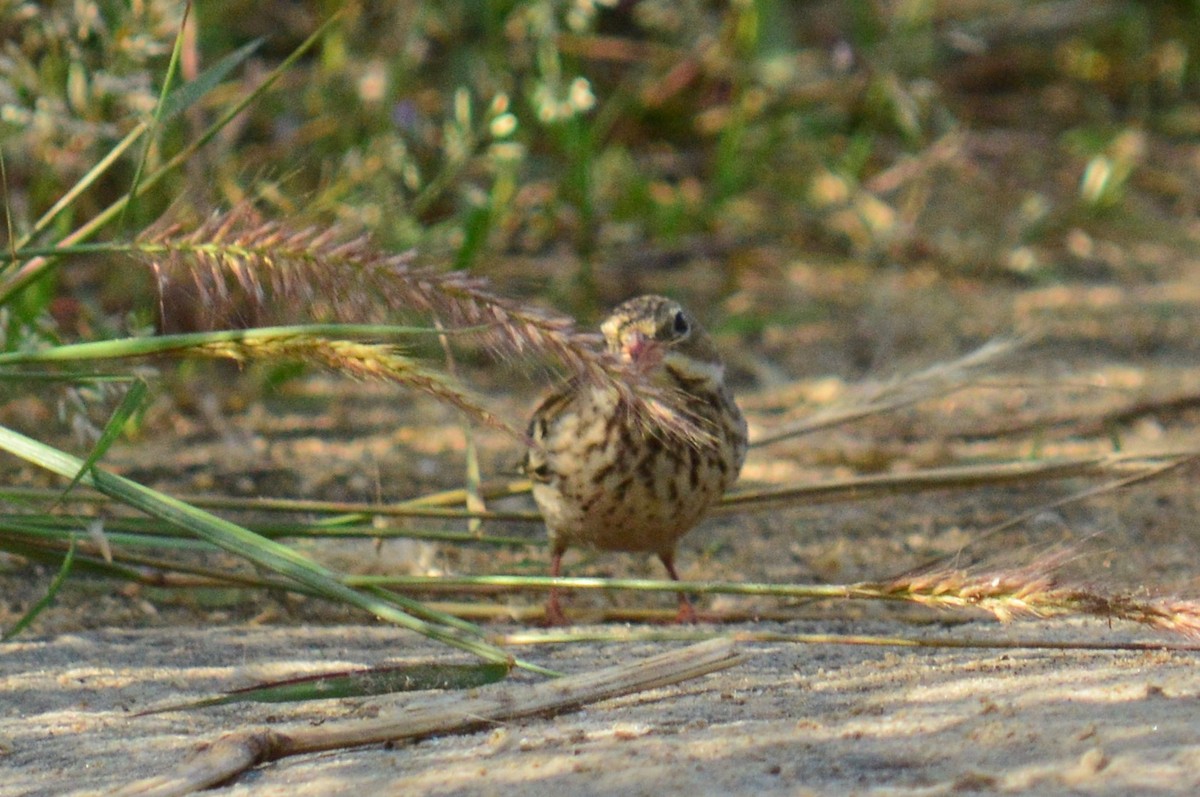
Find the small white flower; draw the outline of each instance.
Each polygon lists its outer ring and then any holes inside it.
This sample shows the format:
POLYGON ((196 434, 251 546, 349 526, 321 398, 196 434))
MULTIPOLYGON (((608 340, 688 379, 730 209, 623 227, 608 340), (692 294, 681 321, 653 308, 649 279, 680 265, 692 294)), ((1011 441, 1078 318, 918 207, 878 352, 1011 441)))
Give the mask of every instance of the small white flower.
POLYGON ((597 102, 588 80, 583 77, 577 77, 571 83, 568 94, 568 101, 571 108, 578 112, 585 112, 592 109, 597 102))

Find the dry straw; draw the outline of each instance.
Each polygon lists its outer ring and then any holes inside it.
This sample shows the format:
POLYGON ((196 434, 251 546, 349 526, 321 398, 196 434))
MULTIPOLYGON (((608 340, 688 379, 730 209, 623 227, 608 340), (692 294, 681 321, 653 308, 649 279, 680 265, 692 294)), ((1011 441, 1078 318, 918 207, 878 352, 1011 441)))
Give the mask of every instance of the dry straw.
POLYGON ((443 734, 470 732, 497 723, 533 716, 545 716, 569 711, 597 701, 666 686, 732 667, 744 660, 730 640, 713 640, 630 663, 532 685, 497 685, 467 693, 459 692, 426 699, 420 707, 410 707, 408 700, 380 700, 380 712, 372 718, 325 722, 315 727, 309 722, 231 732, 212 742, 201 743, 190 758, 174 772, 133 783, 116 792, 123 797, 165 797, 188 794, 224 782, 258 764, 300 754, 443 734))

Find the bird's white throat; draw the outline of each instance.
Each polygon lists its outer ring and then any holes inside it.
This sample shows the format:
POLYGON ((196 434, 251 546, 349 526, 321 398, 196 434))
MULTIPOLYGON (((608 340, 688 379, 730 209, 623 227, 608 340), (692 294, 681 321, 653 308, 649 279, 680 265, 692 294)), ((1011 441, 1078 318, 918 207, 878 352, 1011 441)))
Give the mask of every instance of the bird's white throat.
POLYGON ((664 359, 664 364, 672 370, 690 380, 702 380, 710 386, 715 387, 722 384, 724 376, 724 365, 719 362, 702 361, 682 354, 668 352, 664 359))

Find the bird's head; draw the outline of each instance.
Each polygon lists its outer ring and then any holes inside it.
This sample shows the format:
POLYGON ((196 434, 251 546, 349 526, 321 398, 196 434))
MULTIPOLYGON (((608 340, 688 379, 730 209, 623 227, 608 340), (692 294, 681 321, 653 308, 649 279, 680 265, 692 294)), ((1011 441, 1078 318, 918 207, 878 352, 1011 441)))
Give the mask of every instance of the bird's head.
POLYGON ((677 301, 657 295, 645 295, 627 301, 615 308, 601 326, 609 350, 643 373, 667 368, 686 380, 719 384, 723 377, 723 367, 716 349, 708 335, 692 316, 677 301))

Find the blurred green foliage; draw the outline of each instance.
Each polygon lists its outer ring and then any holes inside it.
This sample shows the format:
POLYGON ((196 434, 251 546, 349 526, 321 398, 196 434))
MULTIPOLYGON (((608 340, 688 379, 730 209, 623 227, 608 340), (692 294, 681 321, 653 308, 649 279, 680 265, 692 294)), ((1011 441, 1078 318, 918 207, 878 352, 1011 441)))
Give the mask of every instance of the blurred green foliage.
MULTIPOLYGON (((562 262, 525 286, 564 294, 583 312, 595 301, 595 266, 630 252, 672 251, 697 240, 714 241, 726 251, 768 240, 880 262, 936 257, 949 266, 1022 271, 1011 253, 1068 224, 1121 207, 1145 157, 1147 134, 1185 140, 1200 134, 1197 52, 1200 47, 1200 13, 1194 3, 1057 0, 1031 4, 1000 0, 833 2, 657 0, 397 0, 353 5, 316 50, 176 174, 140 200, 113 237, 132 237, 174 204, 206 210, 253 198, 269 215, 300 216, 368 231, 390 249, 418 248, 429 263, 489 272, 505 256, 554 256, 562 262), (1064 197, 1036 179, 1050 164, 1031 158, 1028 191, 955 169, 972 157, 937 148, 962 131, 1038 131, 1076 162, 1078 180, 1064 197), (922 179, 887 178, 908 159, 922 179)), ((0 136, 6 176, 5 207, 18 237, 134 124, 152 114, 184 6, 172 0, 67 0, 39 3, 0 0, 0 136)), ((205 0, 196 5, 182 60, 184 79, 258 36, 266 42, 240 76, 159 132, 149 153, 151 165, 172 155, 343 3, 205 0)), ((46 311, 64 290, 100 314, 127 311, 137 284, 117 275, 84 271, 88 276, 33 287, 23 301, 46 311)), ((51 242, 127 191, 140 153, 135 149, 42 237, 51 242)))

